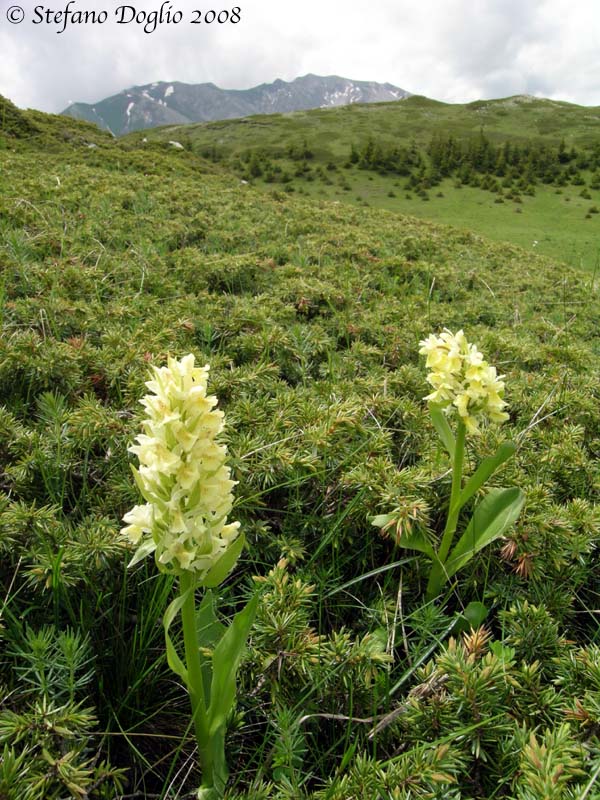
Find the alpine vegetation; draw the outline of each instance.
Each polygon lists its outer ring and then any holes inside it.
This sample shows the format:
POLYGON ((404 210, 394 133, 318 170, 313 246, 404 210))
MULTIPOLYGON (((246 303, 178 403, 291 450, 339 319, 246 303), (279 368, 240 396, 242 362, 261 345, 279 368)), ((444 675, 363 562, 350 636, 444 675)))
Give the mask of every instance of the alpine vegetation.
MULTIPOLYGON (((489 365, 475 345, 468 342, 462 329, 455 334, 446 329, 438 336, 432 334, 420 343, 420 353, 426 355, 427 381, 435 390, 424 398, 428 403, 433 424, 452 461, 452 485, 446 521, 440 545, 436 551, 426 535, 416 529, 397 540, 401 547, 423 551, 432 561, 427 590, 428 600, 437 597, 443 585, 479 551, 500 537, 519 515, 525 499, 520 489, 493 489, 476 505, 469 522, 454 549, 450 552, 461 510, 503 463, 514 454, 516 447, 512 442, 501 443, 494 455, 484 459, 469 480, 463 486, 463 473, 466 433, 480 433, 480 425, 488 423, 498 425, 509 419, 504 399, 504 383, 497 375, 496 368, 489 365), (455 435, 447 419, 453 415, 457 417, 455 435)), ((384 528, 396 525, 397 513, 374 517, 372 524, 384 528)), ((477 603, 478 622, 483 622, 482 605, 477 603)))
MULTIPOLYGON (((393 197, 387 211, 319 198, 317 182, 394 186, 397 177, 343 164, 350 144, 376 128, 394 109, 360 106, 206 130, 206 135, 275 139, 287 166, 310 164, 292 191, 250 182, 194 145, 197 131, 168 131, 117 140, 84 122, 20 110, 0 98, 0 796, 4 800, 190 800, 195 797, 241 800, 597 800, 600 783, 600 343, 598 275, 541 236, 544 229, 571 239, 573 217, 547 217, 535 251, 474 234, 457 198, 483 189, 453 188, 451 175, 431 207, 453 206, 460 229, 401 215, 393 197), (324 178, 309 180, 322 157, 324 178)), ((534 101, 462 110, 478 130, 488 111, 525 139, 532 128, 565 135, 564 170, 576 169, 584 142, 571 159, 570 110, 553 104, 547 119, 534 101)), ((399 103, 407 120, 430 126, 429 103, 416 97, 399 103)), ((268 148, 241 166, 247 169, 275 158, 268 148)), ((506 220, 507 204, 492 203, 493 220, 506 220)), ((568 183, 554 201, 570 207, 568 183)), ((540 201, 555 189, 538 183, 540 201)))
POLYGON ((137 444, 128 449, 139 458, 139 469, 132 467, 136 482, 146 502, 125 515, 122 533, 138 547, 130 566, 153 552, 159 570, 179 576, 179 597, 170 604, 165 614, 164 625, 169 666, 183 680, 189 691, 203 782, 197 796, 202 800, 215 800, 223 796, 227 773, 224 749, 225 725, 235 700, 235 675, 256 610, 257 596, 235 616, 228 630, 216 621, 212 594, 208 590, 198 610, 195 604, 195 590, 200 587, 210 590, 223 582, 237 561, 244 543, 239 522, 225 522, 233 504, 231 469, 225 465, 226 447, 216 439, 223 429, 223 412, 215 408, 218 399, 206 394, 209 367, 194 367, 195 357, 191 353, 178 361, 169 357, 167 367, 153 368, 154 378, 145 383, 150 392, 141 402, 148 415, 137 438, 137 444), (185 663, 179 656, 169 634, 169 629, 178 611, 181 615, 185 648, 185 663))

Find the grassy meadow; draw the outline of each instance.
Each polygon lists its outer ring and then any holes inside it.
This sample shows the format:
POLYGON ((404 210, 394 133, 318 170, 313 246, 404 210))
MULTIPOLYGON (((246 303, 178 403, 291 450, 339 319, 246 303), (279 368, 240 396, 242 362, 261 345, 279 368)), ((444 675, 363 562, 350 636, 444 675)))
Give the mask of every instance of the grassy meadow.
POLYGON ((554 101, 523 97, 451 105, 416 96, 400 102, 317 110, 159 129, 131 134, 127 139, 138 144, 145 138, 151 141, 179 140, 188 150, 216 158, 261 189, 294 191, 316 200, 324 199, 388 210, 471 230, 495 241, 509 242, 592 271, 599 265, 599 219, 591 209, 600 207, 600 186, 589 169, 582 169, 583 184, 560 186, 537 182, 534 197, 522 193, 516 203, 506 196, 501 204, 497 196, 473 186, 457 186, 454 179, 445 179, 429 191, 425 199, 406 187, 406 178, 386 171, 365 171, 347 161, 352 146, 360 147, 372 137, 386 145, 415 146, 424 150, 434 136, 442 134, 461 140, 477 137, 481 130, 495 144, 506 142, 521 144, 532 141, 554 147, 563 140, 567 148, 591 149, 598 140, 600 129, 600 110, 554 101), (267 181, 264 174, 254 177, 240 158, 255 153, 274 161, 291 180, 282 183, 280 174, 267 181), (288 158, 289 145, 302 146, 305 142, 311 154, 306 174, 296 174, 299 160, 288 158))
MULTIPOLYGON (((264 122, 216 123, 187 132, 159 131, 117 141, 75 120, 22 112, 0 99, 0 797, 9 800, 192 798, 199 783, 187 694, 168 668, 161 615, 174 595, 173 577, 159 573, 149 559, 128 570, 132 549, 119 534, 122 516, 139 500, 127 449, 139 430, 149 365, 191 352, 211 369, 209 386, 223 408, 236 497, 234 513, 246 534, 247 548, 219 594, 220 614, 229 619, 255 590, 260 592, 259 608, 240 674, 237 707, 228 722, 229 800, 381 800, 513 798, 517 800, 600 800, 600 460, 600 307, 591 233, 599 218, 584 219, 573 194, 568 225, 557 210, 566 197, 539 185, 518 215, 480 188, 443 189, 444 198, 377 203, 385 179, 354 168, 338 171, 372 188, 367 202, 337 202, 333 190, 321 198, 313 180, 302 193, 272 185, 246 184, 224 162, 201 157, 195 132, 260 129, 264 122), (439 541, 451 490, 450 462, 430 421, 420 340, 446 327, 463 330, 505 378, 509 421, 467 439, 466 474, 505 438, 517 442, 517 454, 493 477, 492 486, 521 487, 527 500, 518 522, 459 571, 435 602, 425 602, 427 560, 374 528, 370 517, 396 509, 399 522, 439 541), (490 609, 484 625, 469 630, 460 613, 475 600, 490 609), (456 228, 416 218, 422 206, 456 228), (184 152, 154 138, 182 140, 184 152), (547 221, 533 230, 534 209, 547 221)), ((598 123, 563 103, 553 113, 489 104, 509 135, 571 135, 575 144, 591 143, 598 123)), ((340 115, 367 128, 390 111, 389 136, 403 111, 389 106, 343 110, 340 115)), ((272 129, 279 142, 302 121, 310 147, 313 119, 331 120, 330 111, 281 117, 272 129)), ((415 137, 440 104, 412 99, 415 137)), ((340 128, 338 145, 324 132, 321 144, 345 160, 348 149, 340 128)))

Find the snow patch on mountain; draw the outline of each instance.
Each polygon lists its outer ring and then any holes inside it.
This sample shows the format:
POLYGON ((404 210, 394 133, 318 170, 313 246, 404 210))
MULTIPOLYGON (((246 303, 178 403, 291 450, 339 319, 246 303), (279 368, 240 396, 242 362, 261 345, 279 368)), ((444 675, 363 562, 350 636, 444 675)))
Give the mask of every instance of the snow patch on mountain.
POLYGON ((339 90, 331 92, 326 92, 324 96, 324 101, 321 106, 323 108, 331 106, 336 106, 360 102, 363 94, 360 88, 353 85, 349 85, 343 90, 339 90))

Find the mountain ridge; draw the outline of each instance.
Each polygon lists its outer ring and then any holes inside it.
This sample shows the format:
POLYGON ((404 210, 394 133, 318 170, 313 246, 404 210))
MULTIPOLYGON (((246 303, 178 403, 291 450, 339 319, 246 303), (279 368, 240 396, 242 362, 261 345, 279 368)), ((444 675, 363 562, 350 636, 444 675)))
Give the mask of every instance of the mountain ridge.
POLYGON ((289 82, 280 79, 243 90, 218 88, 214 83, 190 84, 177 81, 161 81, 129 88, 93 104, 75 102, 65 109, 60 114, 93 123, 117 136, 144 129, 165 125, 215 121, 262 114, 282 113, 362 103, 385 102, 404 99, 411 96, 409 92, 392 84, 353 80, 334 75, 321 77, 310 73, 289 82))

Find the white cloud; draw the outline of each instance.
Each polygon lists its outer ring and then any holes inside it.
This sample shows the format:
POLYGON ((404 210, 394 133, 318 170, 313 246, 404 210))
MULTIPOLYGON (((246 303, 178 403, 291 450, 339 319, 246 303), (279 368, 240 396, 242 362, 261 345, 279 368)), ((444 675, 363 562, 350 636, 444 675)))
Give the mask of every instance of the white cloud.
MULTIPOLYGON (((343 4, 336 0, 308 0, 286 3, 274 0, 169 0, 163 8, 184 11, 183 23, 159 25, 155 33, 145 34, 140 26, 115 24, 112 14, 118 5, 129 4, 144 12, 160 8, 159 0, 74 0, 72 10, 109 10, 109 21, 102 25, 70 25, 64 33, 56 34, 61 25, 32 24, 33 8, 42 5, 38 0, 0 0, 0 91, 21 106, 57 112, 74 100, 94 102, 130 86, 159 80, 197 83, 210 81, 225 88, 245 88, 280 77, 289 80, 306 73, 337 74, 356 79, 388 81, 411 91, 451 102, 529 93, 591 105, 600 105, 599 67, 600 16, 592 0, 479 0, 476 4, 467 0, 371 0, 362 4, 343 4), (190 25, 192 8, 232 8, 235 2, 241 6, 241 22, 236 25, 190 25), (9 25, 5 11, 15 2, 21 3, 28 17, 21 25, 9 25)), ((68 0, 51 0, 44 8, 63 10, 68 0)))

